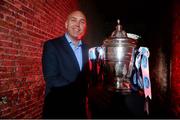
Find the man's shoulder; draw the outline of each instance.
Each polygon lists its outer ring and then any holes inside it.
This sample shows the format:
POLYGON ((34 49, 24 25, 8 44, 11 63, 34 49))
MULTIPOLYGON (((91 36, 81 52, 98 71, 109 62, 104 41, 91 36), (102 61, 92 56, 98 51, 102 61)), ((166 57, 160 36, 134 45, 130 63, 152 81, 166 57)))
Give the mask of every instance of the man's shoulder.
POLYGON ((65 37, 64 36, 60 36, 58 37, 57 37, 50 39, 44 42, 47 44, 50 43, 56 43, 63 40, 65 37))
POLYGON ((84 41, 82 41, 82 45, 87 49, 91 48, 90 47, 89 43, 84 41))

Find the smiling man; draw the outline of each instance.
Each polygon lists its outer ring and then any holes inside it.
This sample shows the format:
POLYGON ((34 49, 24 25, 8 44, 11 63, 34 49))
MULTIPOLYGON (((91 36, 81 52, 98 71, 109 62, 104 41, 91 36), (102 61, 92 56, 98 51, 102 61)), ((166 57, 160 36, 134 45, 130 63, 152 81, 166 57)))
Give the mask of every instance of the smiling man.
POLYGON ((68 18, 65 23, 65 26, 67 30, 68 35, 71 37, 73 44, 77 45, 77 44, 82 38, 85 34, 86 30, 86 18, 82 12, 80 11, 75 11, 71 13, 68 17, 68 18))
POLYGON ((87 82, 86 77, 88 68, 88 50, 87 46, 83 43, 82 38, 84 37, 86 30, 86 18, 84 14, 80 11, 73 11, 67 18, 65 23, 65 27, 67 31, 63 36, 50 40, 46 41, 44 44, 42 60, 43 70, 44 79, 46 83, 45 100, 44 105, 43 118, 86 118, 85 103, 86 94, 87 90, 87 82))

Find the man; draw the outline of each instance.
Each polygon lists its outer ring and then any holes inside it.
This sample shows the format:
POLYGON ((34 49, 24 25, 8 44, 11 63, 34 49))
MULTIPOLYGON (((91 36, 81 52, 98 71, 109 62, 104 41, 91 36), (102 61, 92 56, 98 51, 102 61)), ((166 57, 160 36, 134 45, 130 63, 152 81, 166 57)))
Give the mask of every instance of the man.
POLYGON ((86 30, 86 18, 84 14, 80 11, 73 11, 67 18, 65 23, 65 27, 67 31, 63 36, 48 41, 44 43, 43 55, 42 58, 43 70, 44 78, 46 82, 46 91, 43 116, 45 118, 85 118, 85 103, 87 87, 86 75, 88 68, 88 49, 84 43, 83 44, 82 38, 85 34, 86 30))

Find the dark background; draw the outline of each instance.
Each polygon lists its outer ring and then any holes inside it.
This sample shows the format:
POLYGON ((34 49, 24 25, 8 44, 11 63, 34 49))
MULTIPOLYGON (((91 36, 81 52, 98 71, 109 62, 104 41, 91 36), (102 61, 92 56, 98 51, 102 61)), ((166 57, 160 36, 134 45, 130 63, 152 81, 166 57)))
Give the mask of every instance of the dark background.
POLYGON ((144 46, 149 48, 150 54, 149 63, 151 83, 152 85, 152 93, 151 110, 151 116, 157 118, 166 118, 169 116, 171 116, 169 107, 170 107, 169 101, 170 95, 170 67, 171 51, 172 29, 172 5, 173 1, 169 0, 109 0, 105 1, 95 0, 80 0, 81 8, 85 13, 87 17, 88 23, 88 33, 86 39, 90 46, 100 46, 106 38, 110 36, 113 31, 114 31, 117 24, 117 19, 120 19, 120 23, 125 31, 129 33, 133 33, 141 36, 143 38, 139 42, 140 46, 144 46))
MULTIPOLYGON (((117 19, 120 19, 120 22, 126 32, 131 33, 137 34, 141 36, 142 36, 144 42, 148 44, 152 42, 151 36, 154 36, 162 31, 162 32, 166 32, 167 30, 167 26, 171 28, 171 14, 172 10, 171 7, 172 1, 170 0, 109 0, 105 1, 93 0, 80 0, 81 6, 81 7, 86 13, 89 24, 88 23, 89 30, 88 37, 89 41, 93 41, 95 36, 97 37, 99 43, 109 36, 115 28, 117 24, 117 19)), ((96 41, 95 39, 96 43, 92 45, 97 44, 97 40, 96 41)), ((168 32, 172 30, 170 28, 168 32)))

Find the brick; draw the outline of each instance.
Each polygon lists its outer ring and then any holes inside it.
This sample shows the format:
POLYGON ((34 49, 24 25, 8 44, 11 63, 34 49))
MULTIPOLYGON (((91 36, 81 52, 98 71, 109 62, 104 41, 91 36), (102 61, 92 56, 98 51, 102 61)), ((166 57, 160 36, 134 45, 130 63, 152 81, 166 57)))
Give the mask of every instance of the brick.
POLYGON ((20 27, 24 24, 20 21, 17 21, 16 24, 16 25, 20 27))
POLYGON ((4 15, 11 15, 12 13, 12 11, 7 8, 3 7, 5 6, 0 5, 0 13, 4 15))
POLYGON ((0 27, 0 33, 9 33, 9 29, 2 27, 0 27))
POLYGON ((0 23, 1 27, 7 28, 10 29, 10 30, 16 28, 14 27, 16 26, 11 23, 9 23, 5 21, 0 20, 0 23))
POLYGON ((6 16, 5 18, 6 22, 14 24, 16 24, 16 19, 10 16, 6 16))
POLYGON ((42 49, 44 41, 58 36, 63 34, 65 29, 64 26, 65 19, 70 11, 76 8, 78 4, 76 0, 62 0, 58 1, 54 0, 43 1, 31 0, 0 0, 0 63, 0 96, 3 95, 8 97, 9 101, 7 105, 0 106, 0 114, 0 118, 29 118, 29 119, 42 117, 42 111, 44 96, 45 83, 43 79, 41 58, 42 56, 42 49))
POLYGON ((6 48, 11 47, 13 46, 12 40, 11 42, 11 37, 8 36, 8 37, 5 36, 1 38, 0 41, 0 46, 3 47, 8 47, 6 48))
POLYGON ((28 5, 28 1, 26 0, 19 0, 20 2, 27 6, 28 5))
POLYGON ((13 61, 2 61, 1 64, 1 66, 6 66, 4 67, 13 66, 15 65, 15 62, 13 61))
POLYGON ((0 15, 0 19, 4 19, 4 16, 1 12, 0 15))
POLYGON ((0 54, 0 59, 3 60, 1 59, 6 60, 11 60, 16 59, 16 56, 9 55, 5 54, 0 54))

